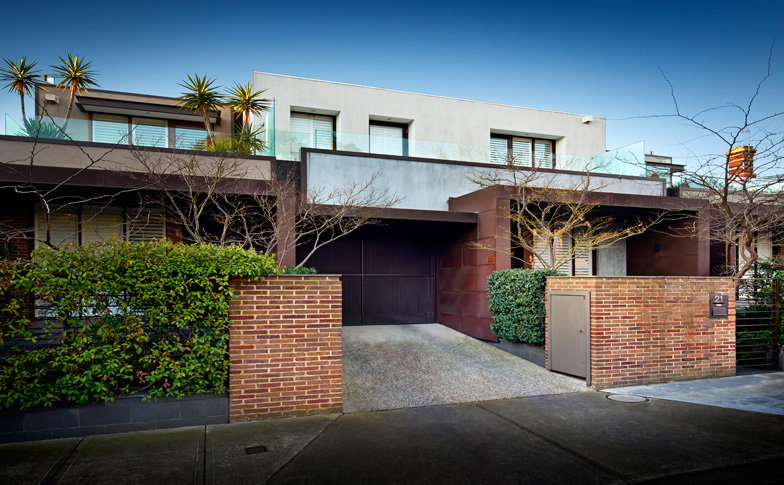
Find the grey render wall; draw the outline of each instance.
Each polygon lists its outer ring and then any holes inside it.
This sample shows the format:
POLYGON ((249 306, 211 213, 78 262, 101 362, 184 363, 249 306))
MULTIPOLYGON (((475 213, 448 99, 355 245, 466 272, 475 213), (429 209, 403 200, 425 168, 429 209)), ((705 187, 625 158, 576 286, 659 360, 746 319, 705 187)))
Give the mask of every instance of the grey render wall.
MULTIPOLYGON (((471 180, 471 175, 483 170, 493 170, 469 165, 444 163, 424 160, 407 160, 328 153, 309 152, 305 164, 308 189, 321 189, 325 193, 348 188, 355 183, 362 183, 376 177, 374 186, 388 191, 402 200, 394 208, 426 210, 447 211, 449 198, 463 196, 481 188, 471 180)), ((598 192, 660 196, 665 195, 664 180, 621 177, 592 174, 590 184, 598 192)), ((546 183, 553 187, 568 188, 577 186, 581 183, 583 175, 578 173, 541 172, 535 183, 546 183)))
MULTIPOLYGON (((336 131, 367 138, 370 119, 405 123, 409 130, 409 139, 489 149, 491 133, 552 139, 556 145, 556 153, 580 156, 591 156, 605 152, 606 125, 604 117, 594 116, 591 123, 583 123, 584 115, 438 96, 259 72, 253 72, 253 82, 257 89, 267 88, 264 96, 275 99, 274 124, 267 120, 266 127, 273 126, 284 133, 290 131, 290 115, 292 111, 336 116, 336 131)), ((261 126, 264 119, 253 118, 254 126, 261 126)))
POLYGON ((596 276, 626 276, 626 240, 622 239, 605 248, 600 248, 596 250, 596 276))

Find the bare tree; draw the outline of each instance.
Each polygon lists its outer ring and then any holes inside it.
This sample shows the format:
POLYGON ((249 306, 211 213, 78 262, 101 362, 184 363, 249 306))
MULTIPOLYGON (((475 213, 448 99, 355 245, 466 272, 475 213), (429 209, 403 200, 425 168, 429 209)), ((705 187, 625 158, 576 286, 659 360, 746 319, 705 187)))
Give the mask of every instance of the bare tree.
MULTIPOLYGON (((42 122, 26 126, 25 135, 30 137, 29 147, 23 153, 0 159, 0 192, 9 192, 20 198, 28 198, 35 202, 39 208, 40 220, 31 226, 20 225, 18 221, 0 221, 0 237, 7 245, 9 240, 31 240, 56 249, 60 242, 53 240, 52 233, 55 217, 74 211, 78 205, 90 204, 98 209, 90 217, 95 217, 121 194, 134 191, 136 189, 116 190, 91 194, 84 191, 67 190, 69 186, 91 170, 103 169, 114 163, 109 159, 115 147, 88 150, 66 133, 63 128, 53 123, 42 122), (53 178, 46 173, 50 170, 47 160, 52 150, 63 150, 62 158, 67 158, 72 162, 69 170, 60 178, 53 178), (47 142, 49 138, 71 141, 68 145, 51 146, 47 142)), ((47 116, 46 107, 42 106, 43 117, 47 116)), ((13 150, 7 150, 3 153, 18 153, 13 150)))
POLYGON ((701 131, 720 145, 722 152, 704 155, 692 154, 694 159, 684 174, 687 181, 698 190, 685 190, 683 195, 708 199, 712 207, 711 240, 725 242, 728 246, 738 248, 738 264, 730 265, 724 271, 737 277, 745 275, 760 257, 754 243, 756 236, 779 230, 784 222, 784 168, 781 163, 784 137, 780 124, 784 112, 764 112, 759 115, 758 98, 764 85, 771 75, 771 63, 773 48, 771 44, 766 71, 746 104, 729 103, 690 114, 682 112, 672 84, 662 70, 662 75, 669 86, 675 113, 665 117, 674 117, 701 131), (710 122, 707 115, 718 111, 728 111, 734 114, 736 121, 727 126, 716 126, 710 122))
MULTIPOLYGON (((380 189, 375 186, 380 175, 375 174, 365 181, 354 181, 344 187, 327 190, 319 188, 310 190, 306 193, 297 193, 290 178, 274 184, 276 211, 282 208, 278 205, 288 200, 294 224, 294 231, 285 229, 286 222, 281 218, 266 220, 272 228, 268 242, 268 253, 274 243, 284 251, 294 250, 305 243, 308 253, 301 257, 297 266, 303 266, 318 249, 356 230, 365 225, 377 223, 377 218, 382 210, 392 207, 400 202, 400 198, 390 193, 388 189, 380 189)), ((286 253, 280 253, 278 257, 283 258, 286 253)), ((258 208, 264 204, 258 203, 258 208)))
MULTIPOLYGON (((530 261, 525 261, 519 254, 520 249, 527 251, 542 268, 558 269, 572 260, 593 250, 610 247, 618 241, 644 232, 672 215, 669 211, 654 211, 644 216, 638 215, 631 220, 619 221, 610 215, 602 214, 600 207, 607 196, 601 191, 610 185, 605 179, 593 176, 591 172, 592 160, 582 161, 584 169, 580 172, 563 173, 522 164, 510 150, 505 164, 497 169, 474 170, 471 180, 483 187, 500 187, 509 192, 511 203, 502 214, 511 221, 509 233, 498 236, 510 240, 511 258, 519 260, 530 267, 530 261)), ((475 247, 486 249, 495 249, 476 242, 475 247)), ((571 159, 568 164, 573 167, 582 162, 571 159)))
POLYGON ((148 197, 148 203, 164 209, 170 221, 181 225, 184 237, 191 242, 215 242, 228 243, 228 230, 231 225, 231 221, 226 221, 216 237, 204 224, 215 220, 215 211, 218 203, 227 197, 223 192, 232 192, 232 184, 238 184, 248 176, 248 169, 241 158, 218 154, 214 156, 180 153, 173 150, 155 151, 140 147, 134 147, 131 154, 139 166, 140 172, 126 171, 130 177, 142 181, 142 185, 151 189, 153 195, 148 197))
POLYGON ((393 206, 400 201, 387 190, 376 187, 378 176, 334 190, 311 189, 306 193, 300 192, 298 181, 293 170, 273 175, 272 180, 267 180, 258 173, 250 173, 251 167, 245 158, 224 154, 189 154, 134 149, 134 157, 142 168, 142 173, 131 176, 144 179, 145 185, 158 194, 153 202, 165 210, 172 221, 182 225, 184 234, 189 241, 223 244, 240 244, 245 247, 254 247, 268 254, 277 254, 279 262, 285 260, 287 253, 302 245, 307 245, 308 251, 296 266, 302 266, 321 247, 352 232, 365 225, 375 223, 375 219, 382 210, 393 206))

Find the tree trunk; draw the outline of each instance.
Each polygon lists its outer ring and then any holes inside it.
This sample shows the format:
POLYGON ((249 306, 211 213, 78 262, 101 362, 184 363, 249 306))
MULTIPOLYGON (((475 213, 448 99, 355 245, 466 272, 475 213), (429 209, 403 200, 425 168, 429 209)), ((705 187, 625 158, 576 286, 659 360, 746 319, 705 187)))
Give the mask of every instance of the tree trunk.
POLYGON ((209 117, 209 114, 206 109, 202 109, 202 115, 206 132, 207 134, 207 145, 208 147, 212 145, 211 129, 209 117))
POLYGON ((743 265, 739 267, 736 277, 741 278, 746 274, 759 257, 753 246, 753 235, 749 235, 747 231, 743 231, 740 236, 738 250, 738 259, 743 259, 743 265), (748 257, 744 256, 748 254, 748 257))
POLYGON ((62 127, 63 134, 64 133, 67 137, 67 132, 66 132, 69 121, 70 115, 72 109, 74 96, 74 87, 72 86, 70 91, 69 102, 65 121, 62 127))

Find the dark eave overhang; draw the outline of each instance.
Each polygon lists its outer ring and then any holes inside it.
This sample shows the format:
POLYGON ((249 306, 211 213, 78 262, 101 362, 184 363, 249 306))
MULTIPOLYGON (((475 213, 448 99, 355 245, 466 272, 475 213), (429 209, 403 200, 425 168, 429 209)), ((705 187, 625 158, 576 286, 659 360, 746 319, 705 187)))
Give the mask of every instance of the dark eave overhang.
MULTIPOLYGON (((203 122, 201 115, 194 111, 182 109, 176 106, 101 98, 82 96, 78 98, 77 105, 83 112, 121 115, 193 122, 203 122)), ((210 122, 214 124, 220 121, 220 111, 210 111, 210 122)))

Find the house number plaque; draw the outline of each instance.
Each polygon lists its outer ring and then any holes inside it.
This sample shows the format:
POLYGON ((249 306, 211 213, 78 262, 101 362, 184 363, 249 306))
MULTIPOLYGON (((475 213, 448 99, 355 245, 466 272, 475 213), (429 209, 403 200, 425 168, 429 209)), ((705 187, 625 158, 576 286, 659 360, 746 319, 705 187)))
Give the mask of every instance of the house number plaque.
POLYGON ((728 295, 722 295, 718 294, 716 295, 710 295, 710 300, 709 304, 710 308, 710 318, 719 318, 721 319, 728 318, 729 310, 728 312, 729 304, 729 300, 728 295))

